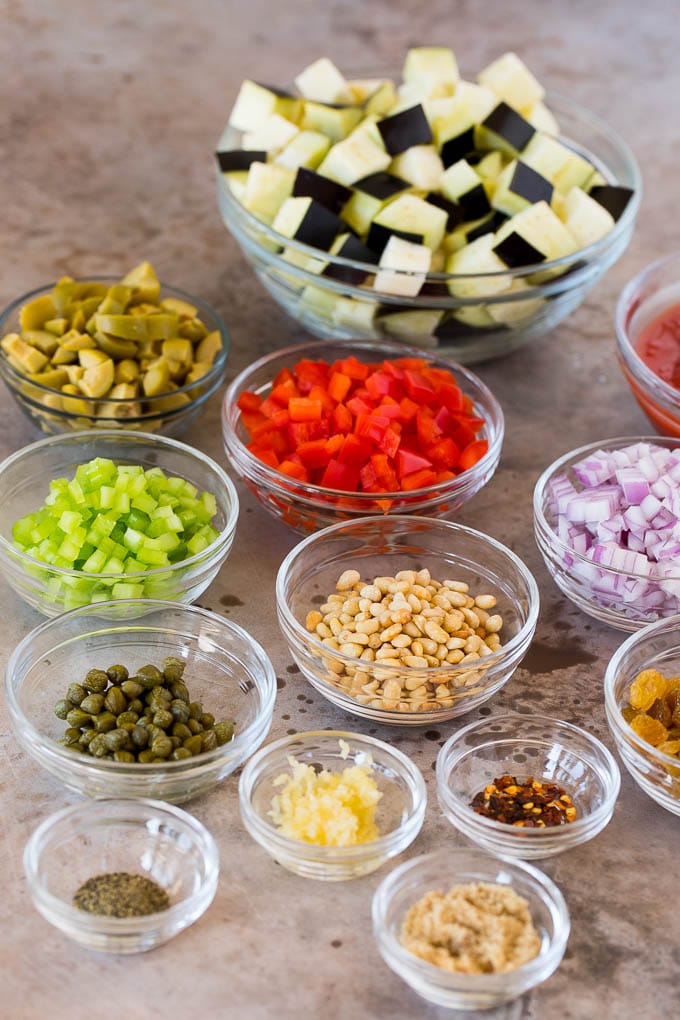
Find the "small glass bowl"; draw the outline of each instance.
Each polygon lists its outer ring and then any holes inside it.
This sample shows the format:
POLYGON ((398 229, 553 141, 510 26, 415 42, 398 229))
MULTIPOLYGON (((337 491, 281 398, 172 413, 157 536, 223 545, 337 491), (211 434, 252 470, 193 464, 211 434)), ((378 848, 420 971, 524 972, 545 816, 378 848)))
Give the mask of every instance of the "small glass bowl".
POLYGON ((669 436, 680 437, 680 391, 654 372, 639 355, 637 346, 642 333, 653 320, 669 308, 680 303, 680 252, 653 262, 630 281, 623 290, 617 303, 615 319, 618 362, 636 400, 654 427, 661 433, 669 436))
POLYGON ((605 673, 604 683, 605 705, 608 724, 619 754, 628 772, 644 792, 665 809, 680 816, 680 759, 664 753, 637 735, 622 715, 622 710, 629 704, 628 697, 631 683, 642 670, 657 669, 668 677, 680 675, 680 615, 650 624, 628 638, 611 657, 605 673))
POLYGON ((223 404, 222 421, 226 453, 234 468, 268 511, 298 530, 307 533, 337 522, 369 514, 424 514, 438 516, 455 512, 489 481, 498 466, 504 434, 504 421, 501 407, 491 392, 477 376, 460 366, 414 349, 393 344, 364 341, 341 342, 313 341, 276 351, 256 361, 239 375, 228 387, 223 404), (402 491, 380 494, 340 491, 298 481, 268 466, 247 449, 247 437, 237 403, 244 390, 264 395, 271 389, 272 381, 283 368, 292 368, 301 358, 331 362, 353 356, 365 363, 410 356, 424 358, 435 368, 445 369, 454 375, 463 393, 472 400, 475 414, 487 422, 477 438, 488 440, 489 450, 474 466, 446 482, 407 492, 402 491))
POLYGON ((196 600, 214 579, 229 554, 234 538, 239 509, 235 486, 222 468, 203 453, 175 440, 142 432, 92 431, 63 434, 44 439, 23 448, 0 463, 0 568, 7 582, 28 605, 47 616, 54 616, 66 610, 110 599, 114 585, 123 580, 143 584, 143 596, 190 603, 196 600), (47 565, 18 550, 12 542, 12 527, 18 519, 40 507, 49 491, 49 481, 61 477, 73 477, 78 466, 97 457, 109 458, 119 464, 141 465, 145 469, 160 467, 166 474, 178 476, 192 483, 198 490, 212 493, 216 497, 217 511, 213 525, 219 533, 217 538, 200 553, 170 565, 133 574, 98 574, 47 565))
MULTIPOLYGON (((137 399, 96 399, 78 395, 79 412, 75 413, 64 406, 62 391, 38 383, 11 365, 4 353, 0 350, 0 375, 17 404, 36 427, 51 435, 72 431, 115 428, 158 433, 174 436, 181 434, 198 419, 208 398, 219 388, 224 378, 230 341, 228 330, 220 315, 204 301, 179 289, 162 285, 159 299, 173 298, 187 302, 197 308, 199 316, 209 332, 219 331, 223 345, 208 372, 198 380, 171 392, 137 399)), ((19 312, 26 303, 51 294, 55 283, 36 289, 16 299, 0 315, 0 338, 9 332, 20 332, 19 312)), ((110 286, 120 283, 120 277, 100 276, 87 279, 110 286)))
POLYGON ((555 855, 587 841, 597 835, 610 821, 620 787, 620 773, 613 756, 601 742, 584 730, 559 720, 538 715, 508 714, 490 717, 468 725, 449 738, 439 752, 436 769, 438 798, 443 813, 452 824, 470 840, 489 851, 525 859, 536 859, 555 855), (571 797, 578 814, 573 822, 546 828, 521 828, 480 816, 470 806, 473 797, 500 775, 512 774, 524 783, 529 776, 538 781, 559 784, 571 797))
POLYGON ((675 576, 666 578, 662 581, 595 563, 587 556, 576 551, 555 532, 556 515, 551 504, 551 486, 558 476, 565 475, 574 482, 573 465, 599 450, 610 451, 641 442, 674 449, 679 445, 677 440, 660 436, 634 436, 608 439, 586 445, 570 452, 555 461, 545 470, 536 483, 533 499, 534 529, 536 542, 552 578, 563 593, 585 613, 619 630, 634 631, 661 617, 665 618, 680 611, 680 568, 675 576))
POLYGON ((7 666, 5 688, 12 730, 21 747, 68 788, 90 797, 156 798, 179 803, 204 791, 238 768, 263 741, 271 724, 276 691, 275 673, 266 652, 243 629, 208 610, 160 601, 139 600, 127 603, 111 602, 72 611, 37 627, 14 649, 7 666), (217 721, 231 719, 235 725, 234 739, 210 751, 184 760, 159 763, 121 763, 71 751, 58 743, 68 724, 54 715, 55 702, 65 697, 69 682, 80 681, 91 667, 105 668, 121 661, 131 672, 148 663, 157 665, 170 654, 186 661, 186 682, 193 700, 200 701, 217 721))
POLYGON ((44 918, 85 949, 122 954, 149 951, 167 941, 196 921, 207 909, 215 896, 219 873, 219 855, 214 839, 200 822, 185 811, 154 800, 135 801, 108 799, 67 807, 48 817, 32 834, 24 850, 24 869, 34 905, 44 918), (72 899, 79 886, 91 877, 112 872, 125 872, 141 874, 156 882, 168 892, 171 904, 167 910, 133 918, 119 918, 93 914, 72 906, 72 899))
POLYGON ((451 719, 481 705, 507 682, 529 648, 536 625, 539 603, 538 589, 530 572, 513 552, 487 535, 446 520, 403 516, 362 518, 330 527, 300 542, 283 561, 277 575, 276 590, 279 624, 292 655, 305 677, 324 697, 350 713, 391 725, 421 725, 451 719), (436 580, 452 579, 467 582, 473 595, 494 594, 498 602, 493 612, 503 616, 500 650, 473 663, 416 669, 370 663, 330 649, 305 626, 307 613, 333 592, 340 574, 351 565, 368 584, 377 576, 394 576, 399 570, 428 568, 436 580), (398 708, 385 708, 378 693, 390 679, 396 679, 402 688, 398 708), (369 697, 360 689, 353 692, 353 677, 358 670, 367 675, 361 686, 378 681, 376 692, 369 697), (404 682, 419 678, 428 689, 429 698, 412 697, 404 682), (436 688, 445 685, 450 689, 445 699, 436 699, 436 688))
POLYGON ((423 822, 427 798, 425 783, 417 766, 402 752, 379 740, 356 733, 333 730, 325 730, 294 734, 265 746, 249 760, 240 778, 239 793, 242 820, 251 837, 284 867, 302 877, 328 881, 342 881, 366 875, 380 867, 390 858, 400 853, 416 839, 423 822), (376 810, 376 824, 381 834, 376 840, 354 846, 331 846, 312 844, 282 835, 269 818, 270 803, 280 788, 274 783, 277 776, 290 773, 289 757, 320 770, 339 772, 354 764, 361 765, 369 755, 372 761, 371 772, 382 794, 376 810), (343 756, 341 741, 350 746, 347 756, 343 756))
MULTIPOLYGON (((549 93, 546 101, 561 125, 560 139, 576 152, 589 158, 610 182, 631 188, 634 193, 613 229, 594 244, 556 260, 487 274, 452 275, 445 272, 429 272, 419 294, 410 298, 374 289, 375 265, 350 260, 280 235, 242 206, 222 173, 217 171, 218 206, 223 220, 266 290, 282 308, 312 334, 329 339, 400 339, 430 348, 437 347, 460 363, 470 364, 505 355, 538 336, 548 337, 558 323, 578 307, 601 276, 618 260, 630 242, 641 197, 642 182, 637 162, 625 142, 604 121, 565 97, 549 93), (448 285, 462 281, 474 288, 474 297, 453 296, 448 285), (498 276, 510 281, 508 287, 498 294, 498 276)), ((221 150, 241 148, 241 133, 228 126, 218 144, 221 150)), ((369 72, 371 77, 394 78, 394 73, 381 69, 369 72)), ((400 271, 406 294, 411 273, 400 271)))
POLYGON ((533 866, 477 849, 443 849, 410 860, 393 870, 382 882, 375 893, 372 906, 373 928, 380 953, 389 967, 427 1001, 444 1008, 474 1010, 489 1009, 518 997, 551 976, 563 957, 570 931, 570 919, 562 894, 552 881, 533 866), (403 947, 400 941, 401 926, 408 909, 424 895, 434 890, 445 891, 455 885, 474 882, 498 883, 510 887, 528 902, 533 922, 541 938, 541 948, 537 957, 512 972, 492 974, 468 974, 448 972, 419 958, 403 947))

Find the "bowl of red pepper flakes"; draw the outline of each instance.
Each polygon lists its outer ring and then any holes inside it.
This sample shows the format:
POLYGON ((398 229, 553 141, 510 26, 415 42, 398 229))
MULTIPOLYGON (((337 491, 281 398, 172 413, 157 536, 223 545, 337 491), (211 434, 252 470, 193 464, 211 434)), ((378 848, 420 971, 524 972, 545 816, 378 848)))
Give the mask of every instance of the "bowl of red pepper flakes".
POLYGON ((314 341, 275 352, 255 362, 231 383, 224 398, 222 421, 226 453, 232 465, 268 511, 300 532, 311 532, 342 520, 376 514, 423 514, 436 518, 456 511, 491 478, 499 462, 504 432, 503 414, 498 401, 478 377, 462 366, 401 345, 362 341, 335 342, 314 341))
POLYGON ((557 719, 538 715, 503 714, 482 719, 459 730, 441 747, 436 766, 438 800, 446 818, 469 839, 486 850, 518 858, 535 859, 556 855, 593 838, 609 823, 620 788, 620 771, 611 753, 600 741, 585 730, 557 719))

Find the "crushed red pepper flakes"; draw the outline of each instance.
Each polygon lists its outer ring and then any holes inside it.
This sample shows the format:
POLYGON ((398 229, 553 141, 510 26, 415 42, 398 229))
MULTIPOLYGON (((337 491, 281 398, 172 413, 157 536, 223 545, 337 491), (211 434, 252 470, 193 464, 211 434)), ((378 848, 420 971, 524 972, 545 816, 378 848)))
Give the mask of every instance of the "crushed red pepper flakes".
POLYGON ((566 824, 575 820, 577 813, 571 798, 562 787, 555 783, 545 783, 530 777, 524 782, 518 781, 514 776, 506 774, 495 779, 473 798, 470 805, 476 813, 494 820, 517 827, 536 828, 546 828, 566 824))

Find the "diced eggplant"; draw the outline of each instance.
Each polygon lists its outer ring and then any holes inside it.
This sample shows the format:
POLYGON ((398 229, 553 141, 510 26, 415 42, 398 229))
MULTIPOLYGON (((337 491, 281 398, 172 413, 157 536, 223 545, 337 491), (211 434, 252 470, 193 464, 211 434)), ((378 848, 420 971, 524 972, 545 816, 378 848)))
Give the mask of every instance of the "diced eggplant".
POLYGON ((386 170, 390 163, 390 157, 385 151, 373 142, 368 134, 353 135, 333 145, 319 167, 318 172, 344 185, 349 185, 371 174, 386 170))
POLYGON ((248 170, 251 164, 255 162, 267 163, 267 151, 257 151, 238 149, 219 152, 215 154, 220 170, 225 173, 244 171, 248 170))
POLYGON ((436 346, 435 332, 445 313, 441 310, 433 309, 414 309, 408 306, 403 307, 384 304, 378 310, 378 324, 388 336, 405 341, 416 342, 421 345, 436 346))
POLYGON ((403 66, 402 75, 404 83, 422 79, 435 80, 455 88, 460 76, 455 56, 451 48, 441 47, 413 47, 408 50, 403 66))
POLYGON ((392 235, 381 254, 378 271, 375 276, 374 289, 386 293, 409 297, 417 296, 430 268, 432 253, 425 245, 413 243, 392 235))
POLYGON ((293 187, 293 197, 310 197, 334 213, 338 215, 353 193, 350 189, 324 176, 301 166, 298 170, 293 187))
POLYGON ((367 176, 357 181, 352 185, 353 189, 358 190, 378 199, 386 200, 404 191, 408 190, 410 186, 408 182, 386 172, 379 172, 367 176))
POLYGON ((505 102, 501 101, 475 130, 475 137, 476 147, 482 149, 499 149, 508 153, 512 156, 518 156, 533 136, 536 129, 523 117, 515 110, 505 102))
POLYGON ((440 157, 433 145, 419 145, 411 147, 394 158, 390 166, 391 172, 404 179, 419 190, 429 190, 437 188, 444 170, 444 166, 440 157))
MULTIPOLYGON (((352 234, 347 233, 339 236, 334 242, 330 250, 331 254, 359 262, 377 264, 378 260, 378 255, 352 234)), ((368 275, 368 271, 349 266, 328 263, 323 271, 323 275, 356 286, 360 285, 368 275)))
POLYGON ((343 230, 344 224, 337 216, 314 199, 307 197, 290 197, 283 203, 272 225, 273 230, 290 238, 323 250, 328 251, 338 233, 343 230))
POLYGON ((320 132, 308 130, 299 132, 275 157, 274 162, 294 170, 303 167, 314 170, 319 166, 329 149, 331 144, 329 139, 320 132))
POLYGON ((303 97, 323 103, 342 104, 351 105, 354 101, 352 92, 342 74, 329 58, 323 57, 312 63, 296 76, 295 83, 300 93, 303 97))
POLYGON ((287 168, 274 164, 253 162, 249 168, 243 202, 244 206, 265 223, 271 224, 283 202, 291 195, 294 181, 294 172, 287 168))
POLYGON ((423 235, 419 233, 402 230, 398 228, 392 228, 379 224, 374 221, 370 226, 366 243, 376 254, 381 255, 385 247, 392 236, 396 236, 410 242, 416 243, 422 243, 423 235))
MULTIPOLYGON (((527 208, 506 221, 498 230, 495 237, 494 246, 496 252, 501 243, 515 234, 534 249, 542 254, 544 259, 551 260, 572 254, 578 249, 577 242, 547 203, 541 202, 527 208)), ((505 257, 507 258, 508 248, 502 248, 505 257)))
POLYGON ((436 206, 446 212, 447 216, 447 220, 445 229, 447 233, 453 230, 465 221, 465 215, 461 206, 457 203, 451 201, 438 193, 431 192, 425 196, 425 200, 429 203, 436 206))
POLYGON ((590 189, 589 193, 592 198, 608 211, 615 221, 618 220, 625 210, 633 194, 633 190, 623 186, 607 185, 598 184, 590 189))
POLYGON ((534 265, 546 260, 546 254, 535 247, 520 234, 513 231, 492 248, 504 264, 512 268, 534 265))
POLYGON ((528 109, 543 99, 545 92, 543 88, 519 57, 514 52, 507 52, 483 69, 477 76, 477 80, 518 111, 528 109))
POLYGON ((243 133, 242 144, 244 148, 254 150, 263 149, 272 154, 280 152, 299 132, 299 128, 291 121, 277 113, 274 113, 254 129, 255 130, 243 133))
POLYGON ((562 218, 565 225, 582 248, 594 243, 613 229, 615 222, 610 212, 591 195, 587 194, 576 186, 567 195, 564 200, 564 212, 562 218))
POLYGON ((491 208, 482 180, 476 172, 467 161, 463 159, 449 167, 442 176, 440 183, 440 189, 443 195, 451 201, 458 203, 462 208, 466 219, 470 220, 479 218, 490 212, 491 208))
POLYGON ((510 216, 539 201, 550 203, 553 192, 553 186, 548 180, 531 167, 520 161, 512 161, 502 172, 498 178, 493 193, 492 204, 494 208, 510 216))
POLYGON ((345 138, 357 125, 362 117, 362 111, 360 107, 350 106, 337 106, 306 100, 304 102, 300 122, 301 129, 317 131, 326 135, 332 143, 336 143, 345 138))
POLYGON ((426 145, 431 143, 433 138, 431 129, 422 105, 418 104, 387 117, 379 121, 378 125, 386 150, 391 156, 395 156, 414 145, 426 145))
POLYGON ((245 132, 254 130, 272 114, 278 113, 292 121, 297 122, 302 106, 301 100, 285 90, 246 79, 242 84, 229 119, 229 124, 237 130, 245 132))
POLYGON ((493 250, 494 239, 493 235, 485 235, 451 255, 447 263, 447 272, 452 275, 448 282, 449 292, 456 298, 483 298, 507 291, 511 286, 512 278, 506 271, 507 267, 493 250))
MULTIPOLYGON (((405 232, 418 235, 418 242, 425 244, 434 251, 440 246, 445 232, 447 217, 447 213, 417 196, 409 193, 401 195, 385 206, 375 218, 373 225, 386 227, 392 232, 398 232, 402 237, 405 232)), ((369 236, 368 245, 373 247, 369 236)))

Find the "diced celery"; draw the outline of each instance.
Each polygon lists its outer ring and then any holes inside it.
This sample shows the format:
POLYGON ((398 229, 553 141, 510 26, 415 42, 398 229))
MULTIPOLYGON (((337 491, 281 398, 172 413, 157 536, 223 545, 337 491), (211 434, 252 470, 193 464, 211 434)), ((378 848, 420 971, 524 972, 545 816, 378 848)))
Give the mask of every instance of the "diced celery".
POLYGON ((118 599, 131 599, 143 597, 144 591, 144 583, 119 582, 114 584, 111 590, 111 597, 118 599))
POLYGON ((94 573, 101 573, 106 562, 107 558, 106 553, 100 549, 96 549, 85 562, 82 568, 85 572, 94 573))

